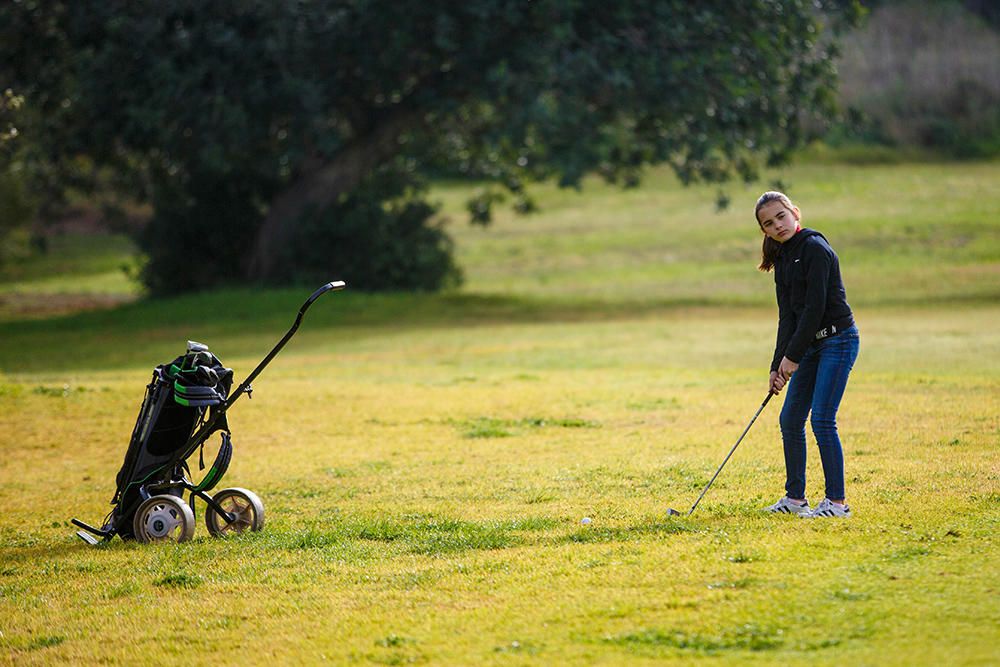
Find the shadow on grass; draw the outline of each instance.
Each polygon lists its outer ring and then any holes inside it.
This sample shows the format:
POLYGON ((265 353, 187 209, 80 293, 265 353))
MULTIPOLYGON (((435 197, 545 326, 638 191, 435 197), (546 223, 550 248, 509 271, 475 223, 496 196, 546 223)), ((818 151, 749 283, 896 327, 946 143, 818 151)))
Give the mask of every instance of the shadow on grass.
MULTIPOLYGON (((61 635, 27 635, 29 636, 5 638, 0 636, 0 648, 5 648, 11 651, 15 654, 29 652, 57 646, 66 641, 66 637, 61 635)), ((17 664, 15 660, 12 664, 17 664)))
POLYGON ((665 631, 657 629, 647 629, 635 632, 603 637, 602 643, 621 647, 639 654, 655 654, 672 651, 696 652, 710 654, 729 650, 752 651, 762 651, 778 649, 784 645, 783 630, 779 628, 764 627, 753 624, 746 624, 717 635, 690 633, 680 630, 665 631))
MULTIPOLYGON (((163 299, 146 299, 109 309, 40 319, 0 321, 0 370, 9 373, 145 367, 171 359, 182 352, 186 339, 206 341, 225 358, 236 356, 263 357, 292 324, 300 306, 311 291, 307 288, 289 289, 227 289, 163 299)), ((766 296, 752 298, 722 294, 705 297, 643 298, 574 298, 511 296, 451 293, 391 293, 371 294, 347 291, 325 296, 311 308, 294 347, 301 350, 329 343, 332 338, 355 339, 416 330, 506 324, 612 321, 702 309, 772 307, 766 296)), ((923 297, 911 304, 905 295, 885 305, 955 306, 964 303, 962 299, 923 297)), ((987 303, 984 294, 970 299, 969 304, 987 303)))
MULTIPOLYGON (((507 520, 468 521, 436 516, 405 516, 399 519, 357 517, 298 530, 272 534, 259 540, 271 546, 292 550, 307 549, 342 549, 360 542, 369 542, 406 553, 429 555, 444 555, 468 551, 505 549, 532 543, 527 534, 550 531, 564 525, 565 520, 543 516, 507 520)), ((658 537, 696 531, 690 524, 681 520, 662 520, 650 519, 630 526, 610 527, 584 527, 564 535, 541 538, 544 543, 555 544, 626 542, 649 537, 658 537)))
MULTIPOLYGON (((105 310, 41 319, 0 322, 0 337, 6 342, 0 349, 0 370, 7 372, 35 372, 147 366, 178 356, 187 339, 204 340, 226 357, 241 355, 263 357, 292 324, 309 290, 290 289, 254 290, 219 290, 167 299, 148 299, 105 310)), ((404 330, 518 323, 597 321, 636 317, 663 311, 723 305, 706 299, 636 300, 567 300, 459 294, 372 294, 343 292, 325 296, 311 307, 295 344, 300 350, 337 336, 347 338, 396 334, 404 330)))
POLYGON ((359 541, 378 544, 405 552, 426 555, 451 554, 467 551, 503 549, 524 544, 523 533, 548 530, 560 524, 559 520, 547 517, 531 517, 513 520, 468 521, 429 515, 410 515, 397 519, 356 517, 293 531, 272 534, 260 540, 271 546, 292 550, 309 549, 338 549, 359 541))
POLYGON ((696 528, 682 519, 651 519, 627 526, 596 527, 592 525, 580 528, 565 536, 558 538, 557 542, 564 543, 594 543, 627 542, 652 536, 659 537, 691 532, 696 532, 696 528))
MULTIPOLYGON (((564 524, 560 519, 542 516, 505 520, 468 521, 447 517, 420 514, 402 515, 398 518, 353 516, 289 529, 268 528, 261 532, 237 535, 224 539, 213 538, 203 535, 188 543, 141 545, 116 539, 95 547, 67 540, 53 541, 50 536, 33 535, 7 544, 9 554, 15 558, 41 564, 48 574, 58 574, 100 571, 101 553, 141 550, 173 556, 184 554, 196 559, 218 557, 235 544, 241 550, 322 551, 324 558, 354 563, 395 554, 448 555, 471 551, 500 550, 525 544, 527 533, 547 531, 564 524), (78 559, 89 551, 97 560, 87 562, 83 571, 78 559)), ((193 588, 204 582, 200 576, 169 570, 154 582, 155 586, 170 588, 193 588)), ((14 580, 31 572, 11 565, 0 569, 0 584, 5 577, 14 580)))
MULTIPOLYGON (((322 550, 329 556, 348 561, 356 561, 385 556, 386 552, 428 555, 446 555, 470 551, 496 550, 540 543, 527 537, 532 533, 545 533, 566 525, 566 520, 547 516, 530 516, 516 519, 473 521, 427 514, 404 514, 397 518, 356 516, 324 521, 288 529, 271 527, 259 533, 248 533, 223 540, 201 536, 186 544, 141 545, 116 539, 95 547, 64 540, 54 543, 49 536, 30 535, 6 545, 21 558, 45 558, 56 573, 73 565, 59 562, 64 558, 76 559, 83 553, 92 549, 94 553, 138 549, 152 550, 161 549, 204 556, 227 550, 227 545, 239 543, 243 549, 322 550)), ((541 537, 541 543, 555 544, 627 542, 649 537, 657 537, 697 531, 691 524, 681 519, 661 519, 651 518, 629 526, 607 527, 586 526, 562 535, 541 537)), ((196 586, 199 582, 166 578, 156 584, 169 587, 196 586)), ((17 568, 9 569, 10 576, 18 575, 17 568)))

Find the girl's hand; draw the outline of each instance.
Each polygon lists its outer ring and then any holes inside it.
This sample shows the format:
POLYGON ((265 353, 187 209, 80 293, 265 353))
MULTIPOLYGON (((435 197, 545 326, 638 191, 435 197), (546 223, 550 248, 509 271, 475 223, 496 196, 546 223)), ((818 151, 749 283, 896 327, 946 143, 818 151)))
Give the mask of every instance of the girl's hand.
POLYGON ((778 368, 777 373, 783 380, 785 382, 789 381, 794 372, 798 369, 799 365, 798 363, 792 361, 786 357, 783 357, 778 368))
POLYGON ((786 381, 780 376, 778 372, 774 371, 770 373, 769 388, 769 392, 776 395, 780 393, 786 381))

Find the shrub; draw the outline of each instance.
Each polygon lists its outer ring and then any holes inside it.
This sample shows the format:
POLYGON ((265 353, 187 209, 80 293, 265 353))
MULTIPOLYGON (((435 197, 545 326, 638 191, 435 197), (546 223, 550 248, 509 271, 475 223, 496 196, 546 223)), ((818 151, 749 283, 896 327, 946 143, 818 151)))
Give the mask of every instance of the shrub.
POLYGON ((261 218, 260 210, 253 189, 242 180, 202 176, 193 179, 197 185, 186 187, 188 195, 165 186, 156 193, 155 214, 138 236, 139 245, 149 258, 142 271, 142 280, 152 293, 159 295, 199 290, 240 281, 244 271, 241 261, 248 253, 261 218))
POLYGON ((956 2, 896 2, 877 5, 868 23, 845 39, 840 67, 840 99, 850 112, 828 137, 833 144, 854 143, 911 146, 939 149, 958 157, 984 157, 1000 153, 1000 34, 956 2))
MULTIPOLYGON (((372 291, 395 290, 434 290, 459 283, 460 274, 452 255, 452 240, 432 221, 437 209, 420 198, 420 191, 408 178, 390 169, 372 176, 361 188, 328 209, 307 212, 290 230, 290 235, 276 252, 277 262, 270 281, 276 284, 314 284, 342 278, 355 289, 372 291)), ((201 177, 197 186, 185 185, 188 195, 164 189, 158 194, 155 216, 141 234, 139 244, 149 257, 143 272, 143 281, 154 295, 176 293, 245 281, 247 259, 262 219, 264 187, 234 178, 219 178, 201 177)))
POLYGON ((384 170, 371 178, 362 187, 333 206, 306 214, 293 229, 291 237, 279 253, 273 279, 279 282, 314 284, 335 278, 345 280, 352 288, 370 291, 400 290, 429 291, 459 284, 462 277, 454 261, 452 241, 441 227, 432 223, 437 209, 419 196, 420 192, 408 178, 392 170, 384 170))
POLYGON ((26 249, 23 236, 16 233, 27 228, 35 212, 35 208, 29 199, 21 181, 14 172, 7 170, 0 170, 0 267, 9 258, 23 253, 26 249))

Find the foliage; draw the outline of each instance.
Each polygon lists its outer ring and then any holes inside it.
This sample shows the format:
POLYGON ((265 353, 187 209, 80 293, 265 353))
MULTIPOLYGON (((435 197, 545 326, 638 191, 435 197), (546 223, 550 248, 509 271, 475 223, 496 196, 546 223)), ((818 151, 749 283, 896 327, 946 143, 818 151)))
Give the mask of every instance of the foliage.
POLYGON ((948 1, 944 2, 879 2, 864 26, 844 38, 844 55, 839 65, 841 78, 840 97, 850 111, 827 139, 836 144, 892 145, 936 150, 960 158, 979 158, 1000 155, 1000 32, 970 12, 977 11, 985 18, 1000 16, 994 8, 992 15, 985 3, 948 1))
POLYGON ((32 218, 35 208, 25 189, 23 182, 18 173, 11 170, 5 170, 0 166, 0 266, 4 265, 11 256, 19 254, 19 247, 24 244, 18 243, 17 232, 25 230, 32 218))
POLYGON ((149 257, 142 271, 144 283, 155 293, 196 290, 236 280, 242 275, 238 257, 247 251, 252 241, 255 220, 259 219, 259 201, 251 185, 240 179, 223 178, 211 172, 192 179, 185 187, 174 187, 176 183, 168 181, 157 187, 153 199, 155 212, 153 218, 140 234, 139 243, 149 257))
POLYGON ((1000 29, 1000 6, 992 0, 963 0, 962 4, 970 11, 978 15, 985 21, 995 28, 1000 29))
POLYGON ((16 146, 15 141, 19 132, 13 121, 16 113, 23 105, 23 97, 15 94, 11 89, 6 89, 0 95, 0 266, 4 265, 7 258, 16 252, 17 243, 12 237, 17 231, 25 228, 31 220, 35 208, 24 186, 24 182, 16 166, 16 146))
POLYGON ((328 208, 305 212, 275 257, 274 279, 296 284, 321 284, 333 277, 344 279, 352 288, 371 291, 402 289, 413 291, 431 291, 460 282, 461 274, 453 259, 451 240, 440 227, 431 223, 438 209, 428 204, 406 176, 388 168, 379 170, 352 192, 328 208))
POLYGON ((714 3, 642 0, 599 4, 558 0, 532 2, 413 0, 407 2, 322 0, 282 3, 254 0, 250 2, 22 2, 0 7, 0 61, 25 101, 24 130, 47 186, 82 178, 81 164, 111 169, 119 192, 152 200, 158 209, 144 247, 153 255, 146 279, 156 291, 175 291, 246 278, 273 281, 290 277, 277 259, 293 237, 292 228, 306 211, 338 208, 328 224, 341 225, 344 202, 377 168, 402 159, 415 174, 446 162, 517 194, 515 206, 532 209, 523 187, 534 179, 555 178, 564 186, 579 186, 584 175, 596 171, 612 182, 634 186, 644 164, 667 163, 686 181, 753 177, 759 160, 780 161, 802 138, 802 119, 832 110, 834 44, 826 34, 860 12, 855 0, 714 3), (174 270, 195 238, 173 239, 167 251, 150 243, 197 230, 212 238, 214 226, 231 242, 212 245, 212 254, 226 271, 209 271, 197 285, 174 270))
POLYGON ((13 91, 9 88, 0 93, 0 147, 5 148, 18 134, 18 130, 13 122, 13 115, 23 104, 23 97, 19 95, 15 95, 13 91))
MULTIPOLYGON (((270 281, 292 284, 324 283, 333 278, 344 279, 356 290, 433 290, 458 283, 461 275, 451 255, 451 240, 431 221, 437 210, 421 198, 412 176, 394 165, 383 165, 356 188, 325 208, 304 210, 295 226, 274 245, 270 281)), ((190 291, 243 280, 246 264, 240 260, 253 250, 255 230, 266 204, 259 192, 240 179, 222 178, 210 171, 192 180, 185 190, 174 190, 169 183, 155 189, 154 216, 138 240, 149 258, 142 271, 143 281, 155 293, 190 291)))

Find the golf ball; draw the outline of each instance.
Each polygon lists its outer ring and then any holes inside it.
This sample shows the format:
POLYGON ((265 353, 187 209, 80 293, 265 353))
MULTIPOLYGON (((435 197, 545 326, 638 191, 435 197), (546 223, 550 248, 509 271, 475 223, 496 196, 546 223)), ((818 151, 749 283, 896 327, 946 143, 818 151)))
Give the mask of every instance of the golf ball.
POLYGON ((583 517, 580 522, 583 525, 587 525, 591 524, 592 520, 590 517, 583 517))

